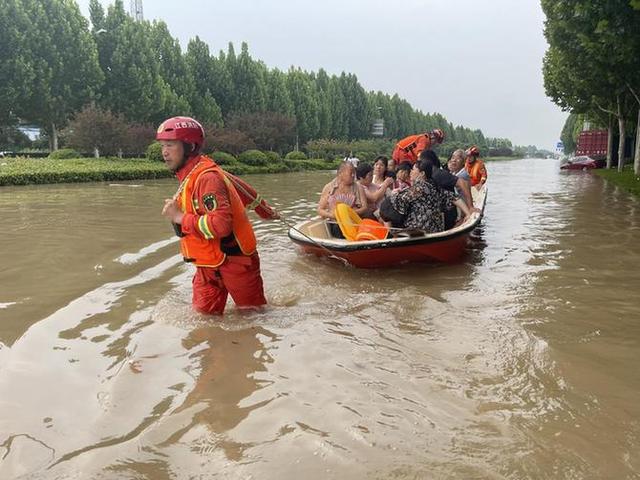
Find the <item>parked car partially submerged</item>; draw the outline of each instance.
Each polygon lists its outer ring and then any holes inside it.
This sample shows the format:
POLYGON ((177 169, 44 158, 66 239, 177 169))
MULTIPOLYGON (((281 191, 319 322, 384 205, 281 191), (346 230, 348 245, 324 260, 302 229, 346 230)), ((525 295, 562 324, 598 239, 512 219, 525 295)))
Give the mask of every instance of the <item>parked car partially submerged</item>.
POLYGON ((566 163, 562 164, 560 168, 564 170, 586 170, 598 168, 603 168, 605 164, 605 160, 596 160, 588 156, 579 156, 569 159, 566 163))

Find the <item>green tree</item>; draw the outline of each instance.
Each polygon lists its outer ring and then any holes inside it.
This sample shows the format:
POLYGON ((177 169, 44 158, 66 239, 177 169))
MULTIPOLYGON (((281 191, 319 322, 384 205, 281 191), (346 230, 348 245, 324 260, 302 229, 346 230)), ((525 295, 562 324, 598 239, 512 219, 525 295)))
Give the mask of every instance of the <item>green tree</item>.
POLYGON ((105 75, 105 83, 101 92, 100 103, 103 109, 123 114, 128 121, 160 123, 167 114, 166 105, 173 103, 172 108, 188 108, 186 104, 179 105, 169 85, 160 74, 161 66, 151 42, 151 28, 149 22, 135 22, 125 13, 122 0, 117 0, 109 7, 103 30, 94 30, 94 36, 98 45, 101 66, 105 75))
POLYGON ((576 139, 574 135, 575 126, 577 121, 578 115, 572 112, 567 118, 563 127, 562 132, 560 138, 563 143, 564 147, 564 153, 569 154, 575 152, 576 146, 576 139))
POLYGON ((348 132, 349 138, 355 139, 369 137, 369 128, 372 118, 372 112, 370 112, 365 90, 359 83, 356 76, 352 74, 343 74, 340 77, 340 85, 346 102, 348 123, 348 132))
MULTIPOLYGON (((234 112, 260 112, 265 110, 266 102, 266 86, 265 79, 261 72, 267 68, 253 60, 249 53, 247 44, 243 42, 241 48, 241 52, 237 59, 231 61, 232 66, 230 69, 232 81, 236 87, 235 95, 234 112)), ((233 55, 229 55, 227 59, 233 59, 233 55)))
POLYGON ((187 74, 193 82, 193 89, 190 104, 192 105, 194 116, 204 124, 222 126, 222 110, 216 100, 215 91, 216 85, 215 60, 210 55, 208 46, 197 36, 188 43, 185 59, 187 74))
POLYGON ((290 96, 286 86, 286 75, 277 68, 266 73, 267 77, 266 82, 267 86, 266 103, 266 110, 282 114, 288 117, 294 117, 294 107, 290 96))
POLYGON ((318 115, 319 127, 317 136, 320 138, 330 138, 332 131, 332 124, 331 105, 328 91, 329 89, 329 77, 324 69, 320 69, 315 77, 315 84, 317 93, 318 105, 318 115))
POLYGON ((18 74, 18 78, 26 77, 31 79, 15 107, 14 113, 21 118, 42 126, 50 137, 50 148, 55 151, 58 147, 58 130, 65 125, 72 114, 93 98, 103 79, 98 63, 97 51, 88 28, 88 22, 81 14, 76 3, 65 0, 52 0, 45 2, 34 0, 23 0, 17 4, 19 22, 25 14, 29 21, 29 26, 20 26, 23 30, 17 39, 16 46, 20 52, 12 63, 13 66, 21 64, 25 69, 25 74, 18 74))
POLYGON ((598 110, 613 115, 617 118, 620 137, 618 170, 623 168, 627 120, 636 102, 635 109, 640 105, 640 99, 634 99, 634 92, 638 91, 639 50, 640 12, 634 10, 628 0, 612 0, 605 2, 590 0, 569 0, 561 2, 550 0, 542 0, 542 7, 547 19, 545 23, 545 35, 550 46, 545 56, 543 70, 547 94, 558 104, 565 109, 580 113, 596 114, 598 110))
POLYGON ((349 136, 349 125, 346 100, 342 91, 339 78, 334 75, 330 77, 326 92, 326 100, 328 104, 330 113, 332 120, 330 137, 336 139, 347 139, 349 136))
MULTIPOLYGON (((160 21, 151 23, 150 30, 150 40, 154 54, 160 66, 160 74, 168 88, 168 94, 165 100, 164 110, 160 116, 165 117, 179 115, 191 116, 195 113, 189 100, 195 101, 196 97, 195 84, 193 77, 189 75, 186 60, 182 53, 180 45, 177 39, 173 38, 164 22, 160 21)), ((210 122, 209 118, 202 118, 202 122, 210 122)))
POLYGON ((35 77, 35 73, 31 49, 29 48, 30 40, 33 35, 31 22, 21 0, 2 0, 0 12, 0 124, 5 125, 13 124, 17 121, 16 111, 22 103, 28 101, 33 94, 33 84, 35 77))
POLYGON ((296 120, 297 139, 299 143, 304 143, 310 139, 315 138, 319 129, 318 108, 317 98, 314 83, 308 74, 300 69, 295 69, 291 68, 287 75, 287 88, 294 106, 294 113, 296 120))

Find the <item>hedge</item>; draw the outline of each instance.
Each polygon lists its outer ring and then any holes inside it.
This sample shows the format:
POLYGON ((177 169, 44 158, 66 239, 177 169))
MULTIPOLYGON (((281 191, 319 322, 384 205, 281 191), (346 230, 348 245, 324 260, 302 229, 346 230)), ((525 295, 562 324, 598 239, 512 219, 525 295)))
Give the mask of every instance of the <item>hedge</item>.
MULTIPOLYGON (((93 158, 56 160, 48 158, 43 159, 13 158, 0 159, 0 186, 16 185, 113 181, 167 178, 173 177, 173 173, 167 169, 163 162, 145 159, 121 159, 114 157, 107 157, 98 159, 93 158)), ((310 170, 325 170, 337 168, 339 161, 327 161, 320 159, 311 159, 307 160, 288 160, 280 161, 261 166, 252 166, 237 162, 224 165, 224 169, 232 173, 240 175, 261 173, 263 174, 310 170)))
POLYGON ((284 162, 290 171, 318 170, 326 170, 330 169, 337 168, 342 160, 327 161, 322 159, 303 159, 299 160, 291 159, 285 159, 284 162))
POLYGON ((307 157, 305 153, 300 151, 293 151, 288 153, 287 153, 285 157, 285 160, 305 160, 308 158, 307 157))
POLYGON ((79 158, 80 157, 79 153, 75 150, 70 148, 64 148, 62 149, 54 150, 49 154, 49 158, 54 160, 67 159, 79 158))
POLYGON ((164 160, 162 154, 162 147, 158 142, 154 142, 147 147, 146 152, 146 158, 150 160, 155 161, 161 162, 164 160))
POLYGON ((237 159, 232 155, 226 152, 218 151, 211 152, 211 156, 217 164, 222 165, 234 165, 238 163, 237 159))
POLYGON ((281 155, 276 152, 272 151, 266 151, 263 153, 267 156, 269 163, 277 163, 282 161, 281 155))
POLYGON ((238 156, 238 160, 242 163, 253 166, 266 166, 269 162, 268 156, 261 151, 252 149, 243 152, 238 156))
POLYGON ((104 181, 166 178, 174 175, 163 164, 149 160, 108 158, 94 159, 37 159, 15 158, 0 162, 0 186, 58 183, 70 183, 104 181))

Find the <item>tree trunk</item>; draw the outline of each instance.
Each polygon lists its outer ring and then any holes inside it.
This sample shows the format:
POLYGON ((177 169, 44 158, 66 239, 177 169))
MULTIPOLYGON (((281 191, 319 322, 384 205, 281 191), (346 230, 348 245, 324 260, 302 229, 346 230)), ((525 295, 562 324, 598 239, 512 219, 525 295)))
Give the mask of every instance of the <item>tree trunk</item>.
POLYGON ((612 115, 610 113, 609 118, 608 134, 607 145, 606 169, 612 169, 613 142, 614 120, 612 115))
POLYGON ((622 107, 620 98, 618 95, 618 118, 619 134, 618 157, 618 172, 622 172, 624 166, 625 140, 625 121, 624 116, 622 111, 622 107))
POLYGON ((51 122, 51 134, 50 143, 51 151, 54 151, 58 150, 58 132, 56 128, 55 122, 51 122))
POLYGON ((635 148, 634 159, 634 172, 636 176, 640 176, 640 107, 638 110, 638 116, 636 128, 635 148))

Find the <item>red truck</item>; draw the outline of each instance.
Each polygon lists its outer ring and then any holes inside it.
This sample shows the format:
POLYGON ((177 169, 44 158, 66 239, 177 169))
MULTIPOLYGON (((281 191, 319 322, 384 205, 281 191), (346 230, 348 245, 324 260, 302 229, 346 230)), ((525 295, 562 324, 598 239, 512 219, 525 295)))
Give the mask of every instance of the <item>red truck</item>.
POLYGON ((595 160, 602 160, 606 159, 607 153, 608 130, 590 130, 581 132, 579 136, 575 154, 577 156, 588 156, 595 160))

